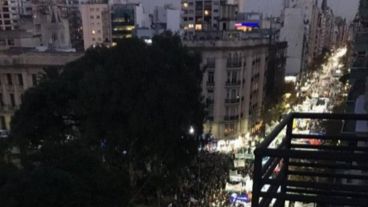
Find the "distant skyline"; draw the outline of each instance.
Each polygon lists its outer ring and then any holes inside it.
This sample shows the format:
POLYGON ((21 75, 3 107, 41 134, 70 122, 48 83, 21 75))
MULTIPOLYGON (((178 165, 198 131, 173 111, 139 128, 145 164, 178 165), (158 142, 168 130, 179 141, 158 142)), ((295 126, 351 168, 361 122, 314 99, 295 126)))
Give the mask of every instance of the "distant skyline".
MULTIPOLYGON (((243 0, 247 3, 245 4, 246 8, 247 13, 248 12, 252 11, 257 12, 261 12, 265 14, 267 16, 279 16, 281 13, 283 5, 283 0, 243 0)), ((335 16, 340 16, 347 19, 349 21, 351 21, 355 16, 358 10, 359 2, 359 0, 328 0, 328 5, 333 9, 335 16)), ((322 0, 319 0, 319 7, 320 7, 322 0)))

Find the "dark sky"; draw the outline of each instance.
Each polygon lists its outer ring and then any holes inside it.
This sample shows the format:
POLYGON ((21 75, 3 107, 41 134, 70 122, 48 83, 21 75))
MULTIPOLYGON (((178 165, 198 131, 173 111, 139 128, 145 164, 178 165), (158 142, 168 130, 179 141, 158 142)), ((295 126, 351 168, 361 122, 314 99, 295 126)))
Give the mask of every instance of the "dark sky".
MULTIPOLYGON (((246 11, 264 12, 269 15, 278 16, 280 13, 282 8, 282 4, 283 0, 245 0, 246 2, 246 11)), ((335 16, 341 16, 347 18, 349 21, 353 19, 357 11, 358 6, 359 4, 359 0, 328 0, 328 5, 333 9, 335 16)), ((319 0, 320 2, 321 4, 321 0, 319 0)))

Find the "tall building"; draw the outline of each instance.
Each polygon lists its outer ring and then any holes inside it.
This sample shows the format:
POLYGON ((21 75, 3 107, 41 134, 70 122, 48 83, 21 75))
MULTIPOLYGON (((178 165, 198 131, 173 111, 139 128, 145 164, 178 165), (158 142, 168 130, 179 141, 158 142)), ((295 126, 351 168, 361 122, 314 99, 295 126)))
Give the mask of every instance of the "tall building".
POLYGON ((331 48, 332 44, 331 46, 332 41, 334 24, 335 19, 334 16, 332 9, 329 8, 327 2, 327 0, 323 0, 321 6, 321 22, 320 27, 321 25, 320 34, 320 38, 321 42, 319 45, 319 54, 321 54, 323 50, 327 50, 331 48))
MULTIPOLYGON (((300 26, 303 25, 304 31, 303 37, 303 43, 301 47, 302 51, 300 56, 298 53, 298 57, 301 58, 301 62, 300 67, 296 68, 295 67, 291 68, 287 65, 287 73, 294 74, 298 74, 306 69, 309 64, 311 64, 315 57, 319 55, 318 49, 319 45, 320 31, 318 25, 320 22, 319 18, 320 12, 318 5, 318 1, 314 0, 284 0, 284 7, 283 16, 285 22, 289 22, 299 21, 300 26), (290 10, 294 10, 302 9, 302 22, 300 22, 300 14, 294 19, 286 19, 294 17, 290 15, 290 10), (288 10, 289 15, 285 15, 286 10, 288 10)), ((293 33, 293 28, 284 28, 285 34, 290 32, 293 33)), ((291 41, 295 41, 291 35, 290 34, 291 41)), ((288 51, 289 55, 295 54, 288 51)), ((292 42, 289 46, 294 47, 293 44, 292 42)), ((290 61, 294 61, 291 58, 290 61)), ((301 27, 297 28, 300 30, 301 27)), ((300 43, 297 45, 300 46, 300 43)), ((288 41, 288 39, 285 40, 288 41)))
POLYGON ((306 37, 304 25, 304 17, 302 8, 284 8, 284 19, 283 26, 280 33, 280 39, 288 43, 287 55, 286 70, 286 75, 298 75, 304 67, 305 57, 304 50, 305 52, 305 45, 306 37))
POLYGON ((40 0, 35 0, 33 6, 33 14, 34 34, 41 37, 41 44, 39 45, 49 49, 71 49, 72 47, 68 20, 63 14, 59 7, 58 1, 54 0, 48 1, 40 0))
POLYGON ((80 5, 80 8, 82 20, 83 34, 84 44, 84 48, 87 49, 92 46, 95 46, 101 44, 111 44, 112 39, 111 28, 111 17, 108 3, 88 3, 80 5))
POLYGON ((224 138, 229 139, 243 137, 250 133, 259 133, 262 125, 261 113, 264 108, 265 94, 272 91, 267 89, 273 84, 279 84, 284 78, 285 62, 280 62, 285 56, 286 43, 280 43, 278 39, 278 32, 273 33, 270 28, 275 27, 272 20, 263 19, 262 14, 258 13, 238 13, 239 6, 237 1, 216 0, 212 1, 203 1, 183 0, 182 5, 182 24, 184 44, 190 48, 200 52, 202 56, 202 64, 205 70, 202 87, 207 106, 208 116, 204 126, 205 133, 209 133, 220 139, 224 138), (272 58, 272 64, 269 63, 272 58))
POLYGON ((233 2, 225 0, 215 0, 211 1, 201 0, 182 0, 182 8, 183 12, 182 17, 182 27, 186 33, 194 34, 196 30, 197 31, 202 31, 229 30, 233 29, 233 25, 229 24, 229 20, 235 20, 238 13, 238 5, 233 2))
POLYGON ((238 31, 228 32, 222 37, 223 32, 211 33, 211 38, 208 38, 205 31, 201 35, 198 31, 199 38, 196 40, 183 41, 188 48, 200 50, 203 58, 203 64, 206 69, 202 84, 203 94, 206 99, 208 114, 208 119, 205 125, 205 132, 213 134, 217 138, 236 138, 245 134, 256 130, 260 120, 260 115, 263 105, 265 79, 265 75, 267 68, 268 44, 268 38, 262 38, 261 33, 241 33, 238 31), (240 38, 226 38, 232 34, 241 34, 240 38), (202 35, 207 38, 201 38, 202 35))
POLYGON ((18 29, 20 16, 19 13, 19 7, 17 3, 17 2, 9 0, 5 0, 1 2, 0 19, 0 31, 7 31, 14 30, 18 29))
POLYGON ((82 51, 84 47, 83 42, 83 35, 82 22, 81 15, 79 7, 80 4, 78 0, 62 0, 61 4, 59 4, 59 8, 61 9, 62 16, 66 19, 68 20, 70 37, 71 41, 72 48, 76 49, 78 51, 82 51))
POLYGON ((347 19, 343 19, 340 17, 336 17, 335 19, 333 41, 336 48, 339 48, 345 45, 348 39, 349 34, 348 27, 346 20, 347 19))
POLYGON ((33 23, 32 16, 26 15, 24 14, 28 14, 32 11, 29 8, 30 1, 26 4, 22 6, 23 0, 5 0, 0 5, 0 50, 5 50, 14 47, 23 47, 21 46, 29 47, 33 47, 40 44, 40 38, 34 35, 33 23), (28 11, 25 13, 22 11, 28 11))
POLYGON ((141 4, 115 4, 111 5, 111 19, 112 35, 112 39, 114 43, 120 39, 133 37, 134 33, 136 29, 143 26, 145 18, 145 16, 143 12, 143 8, 141 4))

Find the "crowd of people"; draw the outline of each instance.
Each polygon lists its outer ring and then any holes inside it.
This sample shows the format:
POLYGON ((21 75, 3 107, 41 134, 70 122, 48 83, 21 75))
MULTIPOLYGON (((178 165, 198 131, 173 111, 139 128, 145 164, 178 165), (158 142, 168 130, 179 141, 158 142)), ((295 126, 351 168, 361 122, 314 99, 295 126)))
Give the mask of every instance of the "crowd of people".
MULTIPOLYGON (((178 191, 177 195, 175 197, 175 201, 169 204, 169 207, 224 207, 233 206, 230 198, 231 192, 225 190, 226 183, 229 182, 229 171, 234 169, 234 153, 230 154, 226 154, 214 152, 201 151, 199 154, 197 159, 193 162, 191 166, 185 169, 185 175, 183 179, 183 184, 178 191)), ((246 162, 245 168, 244 166, 236 170, 243 176, 252 176, 252 162, 246 162)))

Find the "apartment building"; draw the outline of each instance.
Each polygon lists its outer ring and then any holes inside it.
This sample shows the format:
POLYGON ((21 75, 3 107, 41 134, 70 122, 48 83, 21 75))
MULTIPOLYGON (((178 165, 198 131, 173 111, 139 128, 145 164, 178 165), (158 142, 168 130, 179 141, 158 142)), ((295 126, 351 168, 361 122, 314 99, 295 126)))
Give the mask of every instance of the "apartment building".
POLYGON ((230 2, 226 0, 214 0, 210 1, 202 0, 182 0, 182 27, 186 33, 192 33, 192 34, 196 31, 225 30, 229 30, 234 29, 234 25, 231 24, 230 19, 235 19, 238 13, 238 5, 234 2, 230 2))
POLYGON ((211 133, 217 138, 233 138, 243 136, 248 132, 254 131, 260 120, 260 114, 263 106, 265 79, 265 75, 267 68, 268 44, 267 38, 263 38, 261 33, 241 33, 237 31, 229 31, 227 32, 197 33, 198 40, 187 40, 183 43, 190 48, 201 51, 203 60, 202 64, 205 70, 202 86, 203 90, 203 94, 206 99, 208 114, 208 118, 204 126, 205 133, 211 133), (228 38, 236 34, 238 38, 228 38), (202 34, 206 39, 200 37, 202 34))
POLYGON ((110 44, 112 40, 111 23, 111 18, 109 6, 107 3, 88 3, 80 5, 80 9, 82 20, 83 33, 84 45, 84 49, 88 49, 89 47, 94 46, 101 44, 110 44))

